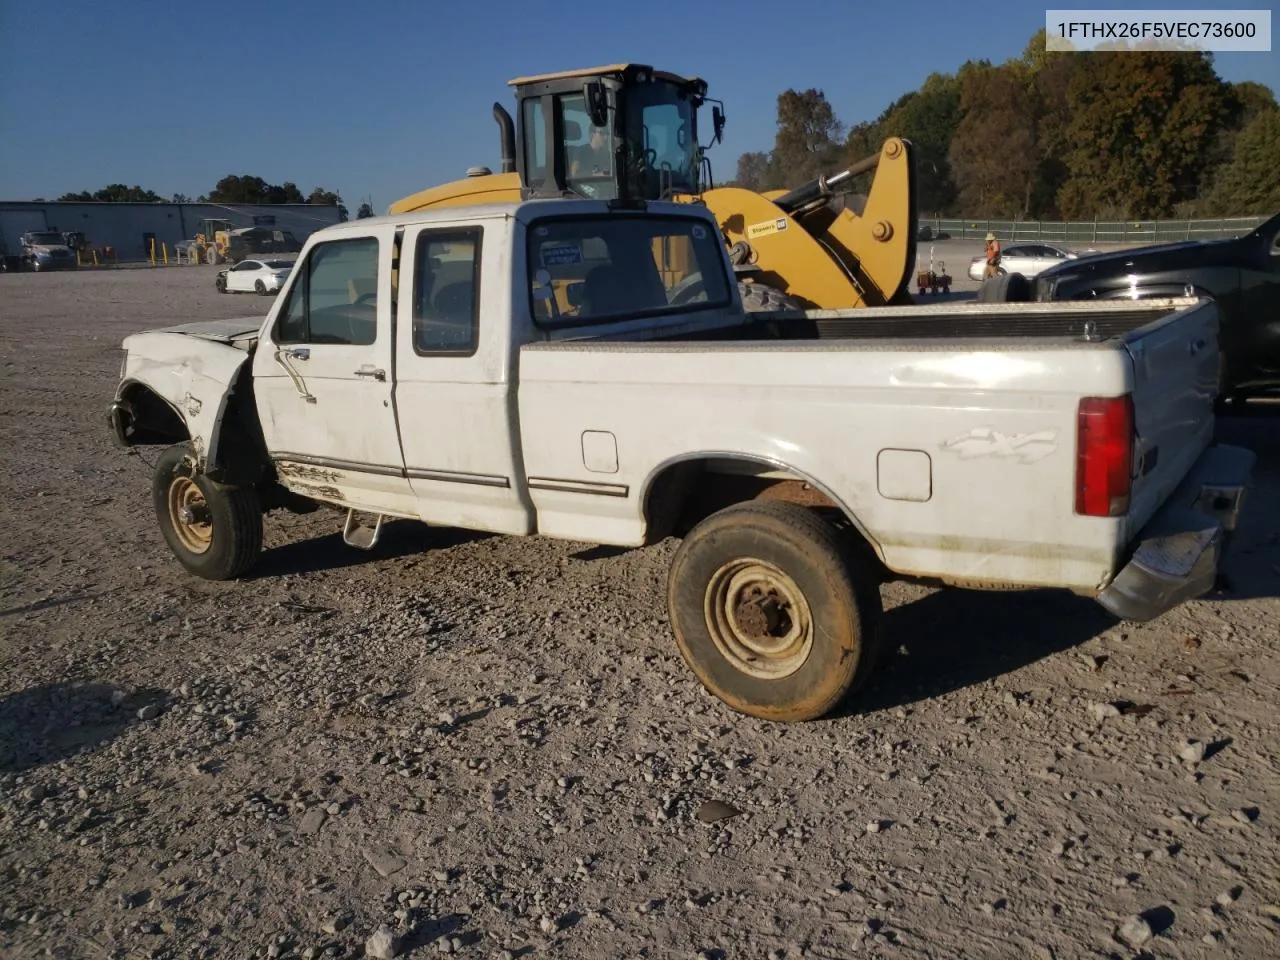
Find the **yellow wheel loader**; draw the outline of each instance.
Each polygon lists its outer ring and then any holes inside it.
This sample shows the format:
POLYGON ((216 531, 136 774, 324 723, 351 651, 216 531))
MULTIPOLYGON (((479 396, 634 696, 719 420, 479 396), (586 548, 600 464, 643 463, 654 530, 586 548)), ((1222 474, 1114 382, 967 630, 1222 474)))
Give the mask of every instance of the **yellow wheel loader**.
MULTIPOLYGON (((423 190, 390 205, 389 215, 435 207, 576 196, 607 199, 624 208, 651 200, 703 203, 720 222, 748 309, 841 308, 912 303, 908 288, 914 275, 917 227, 914 161, 910 142, 890 137, 878 154, 830 176, 821 176, 794 189, 764 192, 712 185, 710 163, 698 141, 698 111, 712 102, 712 143, 721 142, 725 118, 722 102, 707 98, 707 82, 634 63, 511 79, 516 99, 517 121, 497 102, 492 109, 500 130, 502 172, 473 166, 465 179, 423 190), (839 189, 871 169, 876 173, 867 195, 852 202, 839 189)), ((680 251, 654 251, 668 260, 680 251)))
POLYGON ((240 235, 244 230, 235 228, 232 220, 207 218, 200 221, 200 227, 190 249, 192 255, 188 261, 192 263, 204 262, 210 264, 234 263, 248 255, 240 235))

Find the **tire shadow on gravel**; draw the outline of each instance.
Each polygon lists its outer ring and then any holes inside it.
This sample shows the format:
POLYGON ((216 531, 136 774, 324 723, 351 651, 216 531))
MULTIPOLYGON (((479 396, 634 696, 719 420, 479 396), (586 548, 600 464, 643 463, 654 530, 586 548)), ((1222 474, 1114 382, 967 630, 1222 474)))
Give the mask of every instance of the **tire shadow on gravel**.
POLYGON ((343 539, 340 527, 331 535, 294 542, 264 551, 255 567, 241 578, 247 581, 339 569, 410 556, 490 538, 494 534, 457 528, 429 526, 419 521, 407 520, 385 521, 375 548, 367 551, 347 545, 343 539))
POLYGON ((905 706, 985 682, 1081 644, 1114 626, 1117 621, 1094 601, 1058 591, 986 592, 947 588, 885 612, 883 624, 884 655, 877 676, 833 717, 849 716, 905 706))
POLYGON ((109 685, 59 683, 28 688, 0 698, 0 773, 19 773, 63 760, 82 752, 93 750, 112 740, 129 727, 144 722, 137 715, 142 708, 163 703, 167 696, 164 691, 152 689, 137 690, 126 695, 123 690, 109 685))

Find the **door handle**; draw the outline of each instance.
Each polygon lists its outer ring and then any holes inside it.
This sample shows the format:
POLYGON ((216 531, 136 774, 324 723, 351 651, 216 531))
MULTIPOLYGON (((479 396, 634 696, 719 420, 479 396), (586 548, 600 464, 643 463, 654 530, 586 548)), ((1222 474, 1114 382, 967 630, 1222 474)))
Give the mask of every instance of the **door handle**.
MULTIPOLYGON (((290 363, 290 357, 295 355, 293 350, 278 349, 274 355, 274 359, 286 372, 292 381, 299 396, 309 403, 316 403, 316 399, 307 388, 304 381, 290 363)), ((306 359, 309 355, 309 351, 305 348, 300 348, 306 353, 297 359, 306 359)))
POLYGON ((385 381, 386 377, 385 369, 375 368, 371 365, 364 365, 353 372, 357 376, 367 376, 372 377, 376 380, 381 381, 385 381))

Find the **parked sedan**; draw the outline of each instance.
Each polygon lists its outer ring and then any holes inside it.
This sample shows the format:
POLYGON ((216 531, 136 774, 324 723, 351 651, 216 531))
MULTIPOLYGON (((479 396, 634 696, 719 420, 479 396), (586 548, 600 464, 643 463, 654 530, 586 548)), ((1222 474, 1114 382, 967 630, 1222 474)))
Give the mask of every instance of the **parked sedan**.
POLYGON ((294 265, 294 261, 284 260, 257 260, 249 259, 240 262, 219 272, 216 279, 217 289, 223 293, 256 292, 260 295, 278 294, 294 265))
MULTIPOLYGON (((1000 268, 1001 272, 1009 274, 1017 273, 1029 278, 1038 275, 1041 271, 1079 257, 1079 253, 1057 245, 1041 243, 1020 243, 1011 245, 1002 249, 1000 268)), ((971 261, 968 273, 970 279, 978 281, 983 280, 986 261, 984 255, 975 257, 971 261)))

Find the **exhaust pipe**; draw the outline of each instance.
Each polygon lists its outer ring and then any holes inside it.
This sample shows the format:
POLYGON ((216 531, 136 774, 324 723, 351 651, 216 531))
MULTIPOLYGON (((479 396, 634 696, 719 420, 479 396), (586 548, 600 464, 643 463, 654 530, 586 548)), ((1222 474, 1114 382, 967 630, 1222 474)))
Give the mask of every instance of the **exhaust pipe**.
POLYGON ((513 121, 507 110, 499 103, 495 102, 493 106, 493 114, 500 128, 500 137, 502 157, 502 173, 515 172, 516 167, 515 152, 515 138, 513 121))

